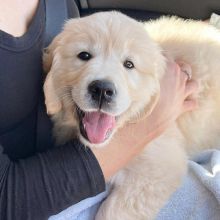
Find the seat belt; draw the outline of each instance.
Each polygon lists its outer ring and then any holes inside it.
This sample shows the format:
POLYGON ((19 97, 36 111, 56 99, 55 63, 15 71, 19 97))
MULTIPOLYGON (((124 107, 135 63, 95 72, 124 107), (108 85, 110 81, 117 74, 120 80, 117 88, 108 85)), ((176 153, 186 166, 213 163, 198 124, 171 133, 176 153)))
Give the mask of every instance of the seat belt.
MULTIPOLYGON (((46 10, 46 23, 44 41, 44 47, 46 47, 50 44, 52 40, 62 29, 64 22, 69 18, 74 18, 79 17, 79 11, 77 6, 74 0, 45 0, 46 10)), ((44 145, 49 146, 54 146, 54 143, 51 142, 50 138, 48 138, 48 131, 52 131, 52 124, 51 122, 46 115, 45 110, 46 112, 45 107, 43 99, 43 92, 42 90, 42 95, 40 95, 38 110, 37 126, 36 143, 37 151, 41 151, 44 150, 44 145)))
POLYGON ((45 0, 46 8, 46 23, 45 42, 45 47, 47 47, 51 42, 54 37, 61 32, 64 23, 67 19, 79 17, 79 11, 77 6, 75 0, 45 0))

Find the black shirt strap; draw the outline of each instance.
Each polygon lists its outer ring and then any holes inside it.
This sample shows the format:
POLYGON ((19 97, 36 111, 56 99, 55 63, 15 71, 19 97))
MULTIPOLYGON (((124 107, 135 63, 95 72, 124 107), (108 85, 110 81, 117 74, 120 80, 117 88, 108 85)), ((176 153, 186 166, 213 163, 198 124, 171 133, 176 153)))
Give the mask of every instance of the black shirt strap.
MULTIPOLYGON (((72 18, 80 17, 78 8, 74 0, 45 0, 46 14, 46 20, 44 42, 44 47, 47 47, 51 42, 55 36, 61 32, 64 23, 67 19, 72 18)), ((44 148, 45 150, 45 145, 48 146, 54 146, 54 143, 52 142, 52 138, 47 138, 52 136, 51 132, 52 126, 51 121, 47 118, 44 102, 43 100, 40 100, 38 110, 37 136, 36 142, 37 150, 38 151, 43 151, 44 148)), ((43 90, 42 93, 39 99, 43 99, 43 90)))

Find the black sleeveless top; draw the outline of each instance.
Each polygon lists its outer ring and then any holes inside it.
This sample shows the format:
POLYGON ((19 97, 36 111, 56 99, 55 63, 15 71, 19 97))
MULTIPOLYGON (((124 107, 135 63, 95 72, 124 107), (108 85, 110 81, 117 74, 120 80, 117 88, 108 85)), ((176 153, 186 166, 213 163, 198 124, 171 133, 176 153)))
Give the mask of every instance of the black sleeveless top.
POLYGON ((45 28, 45 4, 44 0, 40 0, 36 14, 29 27, 28 32, 21 37, 16 38, 0 30, 0 220, 43 220, 55 214, 85 198, 90 197, 104 190, 105 184, 102 172, 96 159, 90 150, 85 148, 78 140, 74 140, 62 147, 52 147, 54 146, 51 136, 51 123, 46 113, 44 104, 42 86, 43 82, 42 63, 42 52, 45 28))

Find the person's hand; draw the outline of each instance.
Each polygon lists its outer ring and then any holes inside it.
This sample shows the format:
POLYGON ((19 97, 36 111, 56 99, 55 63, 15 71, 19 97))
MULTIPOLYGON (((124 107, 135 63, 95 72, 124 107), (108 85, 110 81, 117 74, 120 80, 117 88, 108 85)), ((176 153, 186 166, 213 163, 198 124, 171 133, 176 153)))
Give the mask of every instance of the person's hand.
POLYGON ((194 80, 188 80, 191 75, 191 67, 184 63, 178 63, 181 65, 178 65, 174 62, 169 62, 167 66, 167 70, 161 82, 161 92, 159 100, 153 111, 149 116, 135 124, 129 124, 118 130, 108 145, 100 149, 93 148, 92 150, 96 157, 100 165, 106 180, 107 180, 119 170, 125 166, 136 156, 140 153, 147 144, 160 135, 184 112, 194 110, 197 106, 197 102, 190 96, 197 91, 198 85, 194 80))
POLYGON ((188 111, 194 110, 197 106, 197 100, 193 99, 191 95, 197 92, 198 86, 197 82, 191 79, 192 72, 191 67, 187 64, 182 62, 176 63, 170 60, 167 65, 167 70, 161 81, 161 86, 160 97, 158 102, 155 108, 151 114, 148 118, 146 122, 152 125, 150 133, 154 133, 158 134, 165 130, 169 125, 173 122, 182 114, 188 111))

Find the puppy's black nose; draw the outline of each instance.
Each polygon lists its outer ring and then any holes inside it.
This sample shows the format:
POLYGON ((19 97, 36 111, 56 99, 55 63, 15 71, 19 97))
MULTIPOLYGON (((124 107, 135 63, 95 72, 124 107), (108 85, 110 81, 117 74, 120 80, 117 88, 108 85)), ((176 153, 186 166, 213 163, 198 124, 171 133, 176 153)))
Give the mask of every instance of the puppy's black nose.
POLYGON ((104 81, 98 80, 94 81, 93 81, 89 84, 88 89, 89 93, 90 93, 93 100, 99 103, 100 106, 103 102, 111 103, 109 102, 112 102, 116 94, 116 89, 113 83, 109 81, 103 80, 104 81))

